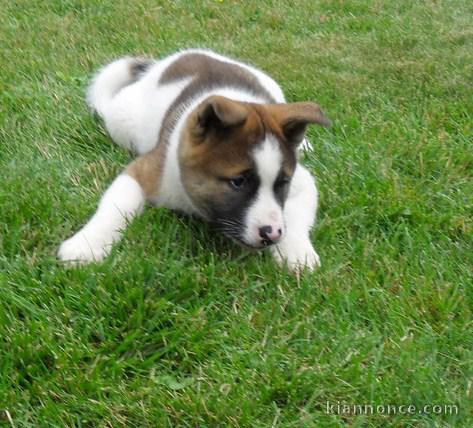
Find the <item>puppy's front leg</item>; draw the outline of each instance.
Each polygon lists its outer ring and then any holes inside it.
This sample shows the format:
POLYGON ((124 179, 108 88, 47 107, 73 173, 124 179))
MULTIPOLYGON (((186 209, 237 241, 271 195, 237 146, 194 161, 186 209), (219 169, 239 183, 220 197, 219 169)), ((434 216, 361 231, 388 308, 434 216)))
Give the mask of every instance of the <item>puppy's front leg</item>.
POLYGON ((288 196, 285 204, 284 211, 286 230, 281 240, 276 246, 272 247, 272 253, 276 260, 281 264, 286 261, 290 269, 297 271, 307 268, 311 270, 320 265, 320 258, 314 249, 310 240, 309 233, 314 223, 317 206, 317 199, 318 195, 314 180, 310 173, 302 166, 298 165, 292 179, 288 196))
POLYGON ((113 182, 102 197, 96 212, 86 225, 73 236, 61 244, 58 254, 60 260, 82 264, 102 260, 110 251, 112 244, 120 239, 122 231, 130 220, 142 211, 145 201, 145 197, 142 189, 138 182, 127 173, 122 173, 113 182))

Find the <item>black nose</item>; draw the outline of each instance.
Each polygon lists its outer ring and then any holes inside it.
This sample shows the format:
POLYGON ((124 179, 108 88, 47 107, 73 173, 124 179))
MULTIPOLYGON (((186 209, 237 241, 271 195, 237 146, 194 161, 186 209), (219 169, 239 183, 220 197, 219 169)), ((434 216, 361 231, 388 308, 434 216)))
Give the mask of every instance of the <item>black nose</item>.
POLYGON ((271 240, 268 235, 270 235, 272 232, 272 227, 270 226, 264 226, 259 228, 259 234, 261 238, 271 241, 271 240))

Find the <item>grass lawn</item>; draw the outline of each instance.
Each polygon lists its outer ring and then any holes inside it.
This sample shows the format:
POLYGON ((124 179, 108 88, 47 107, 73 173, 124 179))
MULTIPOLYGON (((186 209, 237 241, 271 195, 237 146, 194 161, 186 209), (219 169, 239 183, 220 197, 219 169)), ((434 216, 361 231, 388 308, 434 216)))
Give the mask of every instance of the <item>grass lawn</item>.
POLYGON ((465 0, 426 1, 300 0, 202 1, 4 0, 0 14, 0 427, 471 427, 473 423, 473 151, 473 4, 465 0), (59 243, 79 228, 94 211, 101 193, 132 157, 114 145, 84 104, 84 92, 92 73, 101 65, 124 54, 164 55, 185 47, 207 47, 258 65, 281 82, 289 101, 316 100, 335 124, 331 129, 310 128, 313 149, 303 160, 317 177, 321 194, 318 224, 311 235, 324 266, 298 279, 275 267, 268 254, 245 252, 200 222, 163 210, 147 210, 130 228, 105 263, 66 270, 54 257, 59 243), (367 414, 343 411, 343 405, 385 406, 367 414), (389 406, 416 406, 411 415, 396 413, 389 406))

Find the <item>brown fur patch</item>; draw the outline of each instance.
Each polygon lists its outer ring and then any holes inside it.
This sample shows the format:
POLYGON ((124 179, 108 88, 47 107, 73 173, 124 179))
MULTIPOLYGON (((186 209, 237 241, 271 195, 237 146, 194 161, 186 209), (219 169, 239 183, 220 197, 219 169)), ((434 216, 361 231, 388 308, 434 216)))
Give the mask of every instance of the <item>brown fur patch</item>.
POLYGON ((162 157, 161 150, 155 149, 145 154, 138 157, 126 167, 125 172, 134 178, 140 185, 148 201, 149 201, 155 198, 158 192, 161 180, 164 158, 162 157))
POLYGON ((227 87, 242 89, 253 94, 261 97, 268 102, 274 102, 274 99, 251 72, 237 64, 230 63, 222 61, 202 53, 189 53, 182 56, 170 65, 164 72, 159 80, 159 84, 165 84, 170 83, 190 77, 196 77, 181 95, 186 100, 189 96, 209 89, 227 87))

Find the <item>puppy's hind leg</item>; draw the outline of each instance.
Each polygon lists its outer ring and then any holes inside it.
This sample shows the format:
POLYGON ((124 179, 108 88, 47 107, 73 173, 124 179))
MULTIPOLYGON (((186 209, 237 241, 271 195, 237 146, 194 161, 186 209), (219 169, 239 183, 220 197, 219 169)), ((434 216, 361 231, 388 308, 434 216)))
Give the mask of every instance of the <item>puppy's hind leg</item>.
POLYGON ((113 243, 120 239, 123 230, 131 219, 142 212, 145 200, 143 190, 137 181, 126 173, 122 173, 113 182, 102 197, 96 212, 86 225, 73 236, 61 244, 58 253, 58 258, 63 261, 70 262, 74 264, 85 264, 90 262, 102 260, 110 251, 113 243))

